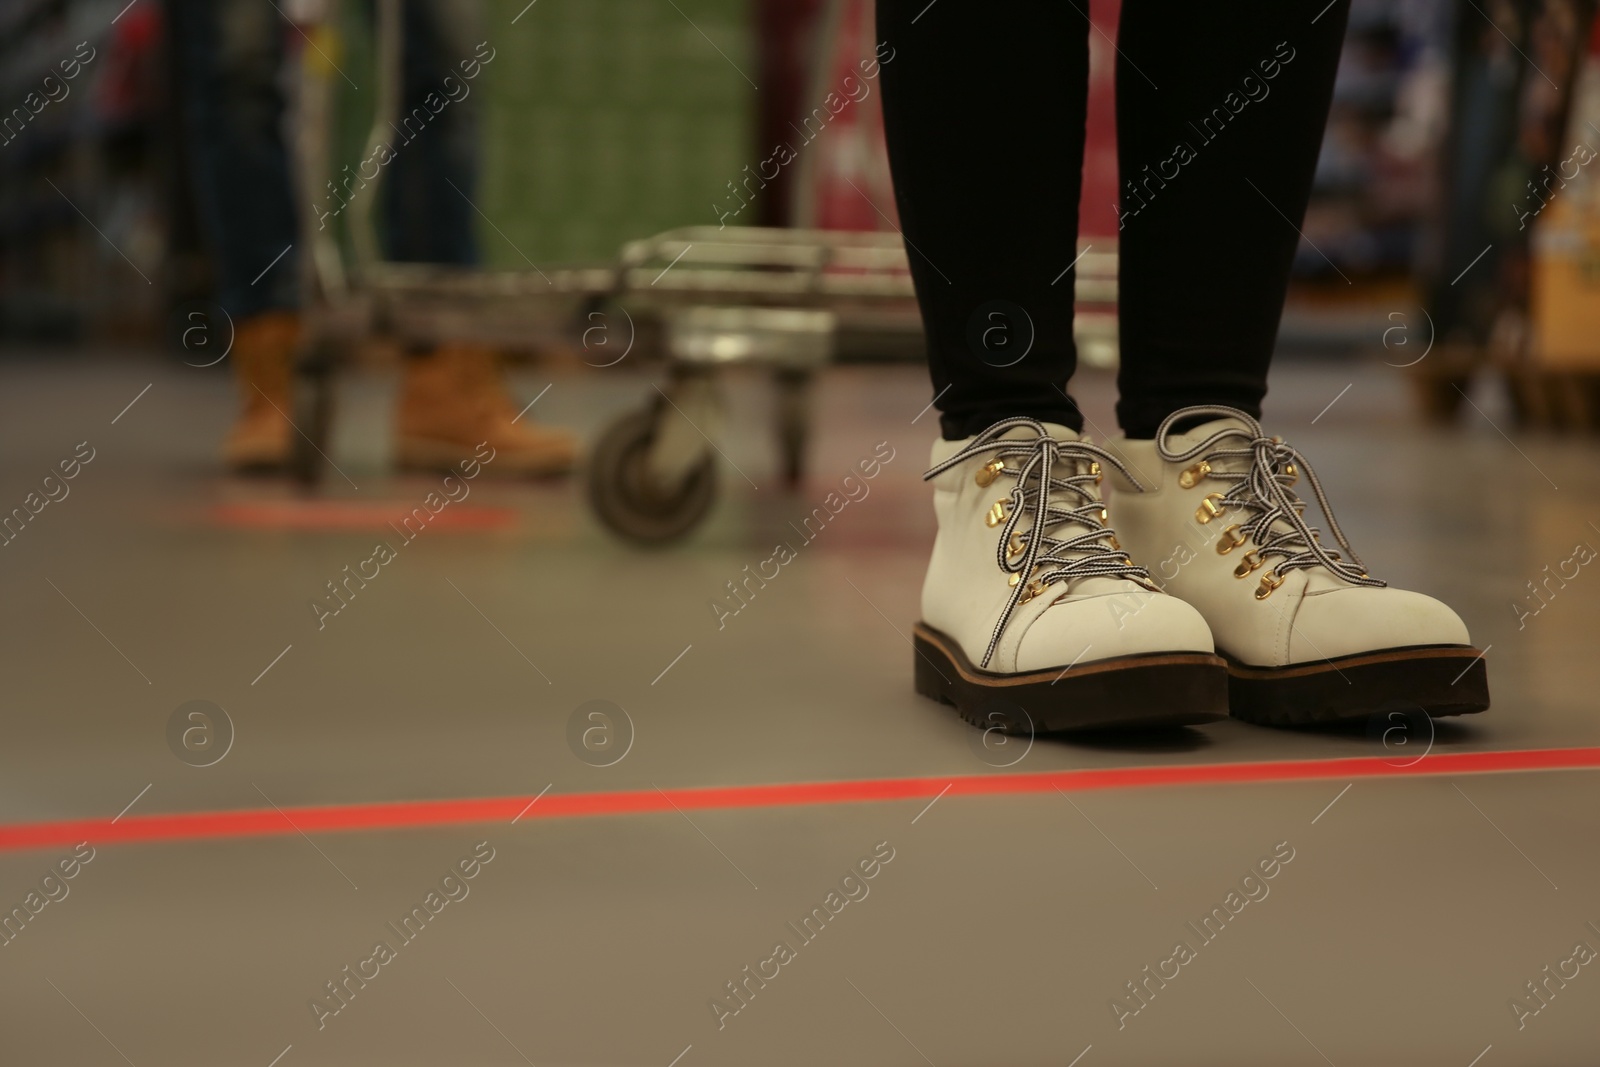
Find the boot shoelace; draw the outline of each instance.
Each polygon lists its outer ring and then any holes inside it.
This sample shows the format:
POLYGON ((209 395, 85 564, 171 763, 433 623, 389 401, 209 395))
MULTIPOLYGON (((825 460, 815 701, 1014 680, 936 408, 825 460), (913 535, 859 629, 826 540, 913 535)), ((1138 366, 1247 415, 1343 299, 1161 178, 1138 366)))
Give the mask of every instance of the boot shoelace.
POLYGON ((1001 529, 996 548, 996 564, 1011 577, 1012 592, 995 626, 980 666, 986 667, 1016 607, 1040 595, 1050 583, 1093 577, 1128 579, 1158 592, 1146 569, 1136 565, 1120 550, 1096 487, 1102 478, 1100 464, 1117 467, 1135 486, 1139 483, 1125 465, 1102 447, 1086 442, 1055 440, 1044 425, 1032 418, 1016 417, 995 423, 962 449, 924 473, 925 481, 973 458, 988 456, 991 460, 979 473, 981 486, 1005 475, 1016 479, 1008 503, 997 501, 986 522, 1001 529), (1062 538, 1051 531, 1068 523, 1083 527, 1083 532, 1062 538), (1004 438, 1000 435, 1019 427, 1030 429, 1035 436, 1028 438, 1004 438), (1065 477, 1054 474, 1058 464, 1066 464, 1070 471, 1065 477))
POLYGON ((1255 546, 1247 551, 1236 575, 1243 577, 1271 557, 1277 560, 1264 575, 1256 599, 1265 599, 1289 571, 1322 567, 1353 586, 1385 587, 1387 582, 1370 577, 1340 528, 1313 468, 1297 450, 1279 437, 1267 437, 1256 420, 1235 409, 1212 405, 1189 407, 1170 414, 1157 430, 1156 441, 1161 459, 1178 464, 1204 456, 1180 476, 1180 486, 1193 487, 1203 479, 1215 479, 1227 483, 1225 492, 1207 494, 1196 515, 1205 523, 1229 510, 1242 510, 1251 518, 1225 529, 1217 551, 1223 554, 1250 541, 1255 546), (1227 427, 1180 453, 1168 449, 1168 430, 1178 421, 1206 415, 1239 419, 1246 427, 1227 427), (1290 489, 1302 472, 1344 556, 1321 545, 1318 530, 1306 522, 1302 513, 1306 504, 1290 489), (1246 457, 1251 463, 1246 471, 1214 470, 1211 461, 1246 457), (1244 442, 1238 447, 1217 447, 1230 438, 1244 442), (1276 526, 1280 519, 1287 529, 1276 526))

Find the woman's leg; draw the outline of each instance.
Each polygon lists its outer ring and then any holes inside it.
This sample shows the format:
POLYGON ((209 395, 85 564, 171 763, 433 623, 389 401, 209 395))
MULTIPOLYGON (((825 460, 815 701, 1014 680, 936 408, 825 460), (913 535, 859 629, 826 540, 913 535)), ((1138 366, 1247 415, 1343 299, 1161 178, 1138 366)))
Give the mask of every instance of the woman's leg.
POLYGON ((1128 437, 1110 444, 1125 466, 1112 472, 1114 525, 1127 552, 1161 577, 1163 589, 1198 609, 1228 665, 1230 714, 1264 726, 1368 719, 1387 713, 1453 715, 1488 707, 1486 668, 1461 619, 1439 600, 1388 585, 1370 573, 1340 528, 1310 459, 1257 422, 1286 286, 1326 119, 1347 13, 1347 0, 1250 0, 1207 6, 1124 0, 1118 80, 1122 200, 1120 421, 1128 437), (1318 503, 1326 525, 1312 525, 1311 499, 1318 503))
POLYGON ((1087 6, 1055 0, 877 0, 885 128, 898 208, 927 335, 930 372, 946 439, 968 438, 1004 417, 1022 415, 1081 429, 1081 416, 1063 392, 1076 364, 1072 328, 1074 260, 1087 92, 1087 6))
POLYGON ((1222 404, 1258 417, 1285 292, 1330 104, 1350 0, 1246 0, 1216 5, 1151 0, 1123 0, 1116 85, 1121 179, 1119 423, 1130 438, 1150 438, 1167 414, 1189 405, 1222 404))
POLYGON ((922 616, 915 628, 915 688, 989 731, 1019 732, 1200 723, 1226 715, 1226 675, 1203 619, 1185 603, 1153 594, 1148 574, 1122 551, 1106 521, 1098 484, 1115 461, 1106 449, 1079 440, 1080 414, 1063 391, 1076 363, 1072 337, 1073 277, 1087 87, 1087 4, 1080 0, 878 0, 885 123, 900 214, 927 334, 930 366, 944 436, 932 446, 929 473, 938 528, 922 593, 922 616))

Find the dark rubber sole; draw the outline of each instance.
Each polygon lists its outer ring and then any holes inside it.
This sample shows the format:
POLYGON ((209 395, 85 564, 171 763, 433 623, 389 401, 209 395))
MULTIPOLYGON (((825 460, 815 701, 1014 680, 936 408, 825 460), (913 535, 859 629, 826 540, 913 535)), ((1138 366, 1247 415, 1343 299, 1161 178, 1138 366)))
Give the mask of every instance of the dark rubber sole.
POLYGON ((1254 667, 1227 659, 1230 709, 1233 717, 1258 725, 1283 726, 1337 722, 1365 718, 1387 710, 1423 711, 1432 718, 1480 712, 1490 707, 1486 667, 1482 652, 1469 646, 1417 646, 1391 649, 1278 668, 1254 667))
POLYGON ((1143 654, 1070 665, 1022 674, 997 674, 974 667, 955 640, 919 622, 914 628, 914 682, 917 693, 955 707, 964 720, 976 726, 1015 736, 1076 731, 1185 726, 1218 721, 1228 716, 1228 679, 1225 661, 1213 654, 1185 652, 1143 654))

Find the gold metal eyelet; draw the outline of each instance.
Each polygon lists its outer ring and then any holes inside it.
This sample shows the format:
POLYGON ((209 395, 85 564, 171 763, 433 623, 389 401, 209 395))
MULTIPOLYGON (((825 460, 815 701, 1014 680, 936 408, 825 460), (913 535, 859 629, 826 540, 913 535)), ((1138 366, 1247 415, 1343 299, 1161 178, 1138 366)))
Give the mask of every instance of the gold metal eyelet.
POLYGON ((1227 555, 1235 548, 1246 543, 1249 539, 1241 533, 1239 524, 1233 524, 1223 530, 1219 541, 1216 550, 1219 555, 1227 555))
POLYGON ((1103 474, 1100 466, 1097 461, 1090 461, 1089 472, 1095 478, 1096 484, 1100 484, 1103 480, 1103 474))
POLYGON ((996 478, 1004 469, 1004 462, 996 458, 978 469, 975 474, 975 483, 981 487, 986 487, 993 483, 996 478))
POLYGON ((1298 480, 1298 469, 1293 462, 1286 464, 1282 473, 1289 479, 1284 485, 1293 486, 1298 480))
POLYGON ((1262 561, 1258 556, 1255 550, 1248 550, 1243 555, 1239 564, 1234 571, 1234 577, 1243 578, 1262 566, 1262 561))
POLYGON ((1110 547, 1115 551, 1120 551, 1121 547, 1120 543, 1115 535, 1113 533, 1109 538, 1110 547))
POLYGON ((1196 511, 1196 519, 1199 523, 1204 524, 1221 515, 1227 510, 1226 505, 1216 503, 1225 499, 1222 493, 1213 492, 1207 495, 1200 506, 1196 511))
POLYGON ((1032 573, 1032 569, 1026 572, 1022 571, 1013 571, 1008 573, 1007 582, 1008 587, 1014 588, 1023 581, 1024 577, 1032 573))
POLYGON ((1007 549, 1007 558, 1012 559, 1022 554, 1026 551, 1026 546, 1021 539, 1019 534, 1013 531, 1008 542, 1007 549))
POLYGON ((1259 587, 1254 594, 1257 600, 1265 600, 1277 588, 1283 584, 1284 579, 1274 571, 1270 570, 1262 576, 1259 587))
POLYGON ((1002 500, 994 503, 986 514, 985 521, 987 526, 991 528, 999 526, 1006 520, 1007 514, 1005 506, 1006 502, 1002 500))
POLYGON ((1035 580, 1030 582, 1019 600, 1019 604, 1025 604, 1042 594, 1045 590, 1046 586, 1038 580, 1035 580))
POLYGON ((1201 479, 1211 472, 1211 467, 1207 461, 1203 460, 1182 472, 1178 480, 1181 487, 1187 489, 1195 487, 1201 479))

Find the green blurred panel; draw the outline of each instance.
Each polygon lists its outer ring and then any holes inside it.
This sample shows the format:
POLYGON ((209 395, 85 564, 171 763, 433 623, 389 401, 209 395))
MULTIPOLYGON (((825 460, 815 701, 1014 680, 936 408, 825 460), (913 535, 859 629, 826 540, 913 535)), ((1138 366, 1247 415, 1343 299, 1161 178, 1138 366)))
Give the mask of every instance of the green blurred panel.
POLYGON ((494 226, 482 226, 482 247, 489 266, 527 268, 517 248, 538 264, 608 260, 625 241, 677 226, 716 222, 714 207, 751 157, 753 121, 755 58, 745 0, 538 0, 510 25, 527 0, 487 0, 484 32, 498 53, 485 72, 483 171, 477 203, 494 226))

